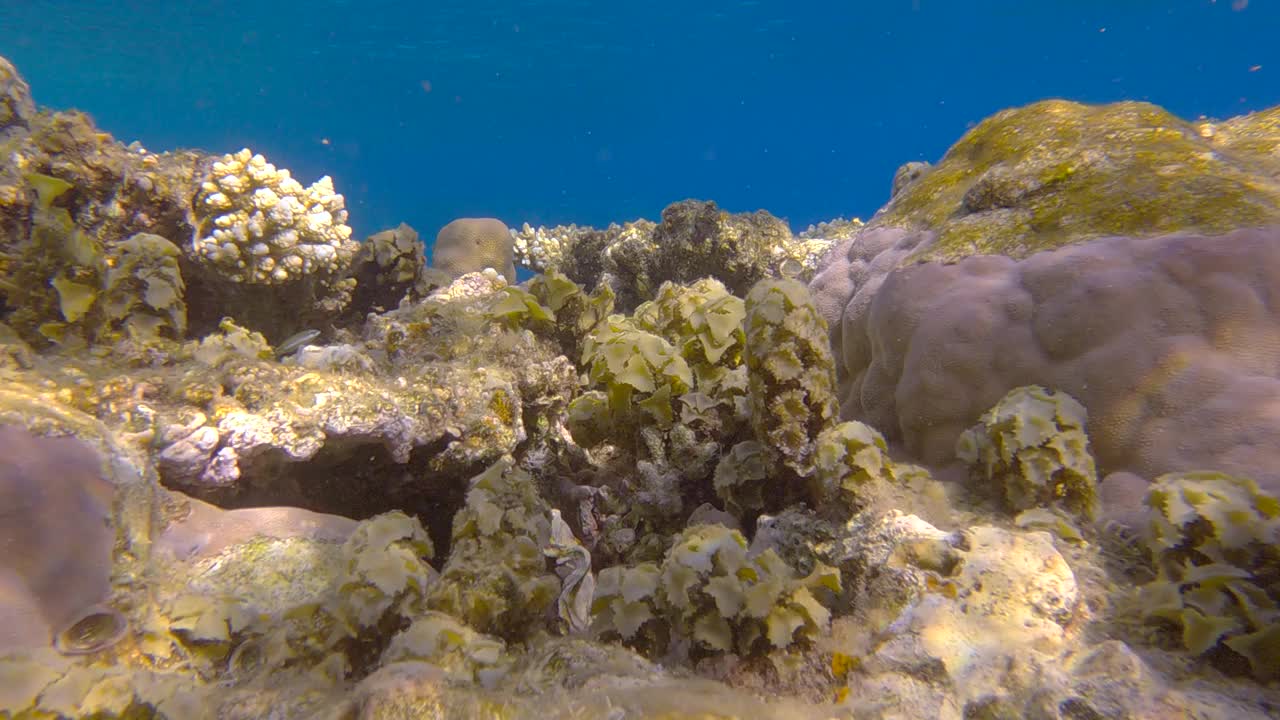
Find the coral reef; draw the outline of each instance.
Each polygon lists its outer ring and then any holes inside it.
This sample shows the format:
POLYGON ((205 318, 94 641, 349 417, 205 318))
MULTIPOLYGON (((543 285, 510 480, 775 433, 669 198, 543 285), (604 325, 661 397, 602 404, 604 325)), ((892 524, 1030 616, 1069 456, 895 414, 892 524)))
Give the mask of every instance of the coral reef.
POLYGON ((427 717, 1097 718, 1260 718, 1275 715, 1280 524, 1276 482, 1274 267, 1275 231, 1092 238, 1148 218, 1152 191, 1169 191, 1170 224, 1216 231, 1218 201, 1265 215, 1273 157, 1247 161, 1274 146, 1275 114, 1182 126, 1142 104, 1091 108, 1052 101, 998 116, 979 126, 937 165, 907 164, 895 177, 891 204, 870 223, 836 220, 795 235, 768 213, 734 215, 697 200, 669 206, 661 224, 507 231, 443 242, 432 269, 408 225, 351 242, 340 197, 323 181, 307 189, 253 154, 154 153, 115 142, 79 114, 37 111, 12 65, 0 67, 0 468, 0 717, 380 720, 427 717), (963 257, 966 228, 990 232, 989 255, 963 257), (1124 184, 1120 178, 1152 159, 1185 164, 1124 184), (543 272, 515 285, 512 252, 543 272), (1111 210, 1089 204, 1089 184, 1110 196, 1111 210), (1035 185, 1050 150, 1065 162, 1035 185), (807 289, 819 254, 841 242, 807 289), (1094 215, 1059 215, 1066 198, 1094 215), (1052 221, 1017 231, 1019 217, 1052 221), (1182 202, 1203 187, 1220 196, 1182 202), (1183 157, 1210 147, 1222 157, 1183 157))
POLYGON ((460 218, 449 223, 439 231, 432 249, 432 266, 446 272, 455 277, 489 268, 496 270, 511 283, 515 283, 514 247, 512 235, 505 224, 494 218, 460 218))
POLYGON ((741 296, 759 279, 780 275, 807 280, 840 233, 827 227, 794 237, 785 223, 764 211, 732 214, 721 210, 714 202, 687 200, 665 207, 660 224, 641 220, 600 230, 570 226, 547 228, 524 227, 514 233, 517 253, 523 265, 543 272, 554 269, 587 288, 604 281, 618 297, 619 306, 628 310, 653 297, 663 281, 687 284, 709 276, 722 282, 731 293, 741 296))

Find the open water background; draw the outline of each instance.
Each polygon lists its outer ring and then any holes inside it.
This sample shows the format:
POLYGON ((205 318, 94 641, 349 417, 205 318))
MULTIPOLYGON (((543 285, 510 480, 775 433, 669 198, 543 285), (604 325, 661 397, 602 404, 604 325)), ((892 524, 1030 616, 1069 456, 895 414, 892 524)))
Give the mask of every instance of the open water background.
POLYGON ((1275 0, 1021 0, 822 0, 588 2, 584 0, 302 0, 171 2, 161 0, 0 0, 0 52, 16 63, 40 105, 87 110, 104 130, 155 151, 191 146, 222 152, 249 146, 307 182, 328 173, 348 199, 352 225, 360 236, 406 220, 428 239, 454 216, 496 216, 510 224, 596 224, 658 215, 665 204, 688 197, 713 199, 731 211, 766 209, 789 220, 794 229, 837 216, 868 216, 886 200, 893 170, 908 160, 935 160, 972 124, 1001 109, 1051 96, 1094 102, 1134 99, 1153 101, 1184 117, 1224 117, 1280 103, 1280 3, 1275 0))

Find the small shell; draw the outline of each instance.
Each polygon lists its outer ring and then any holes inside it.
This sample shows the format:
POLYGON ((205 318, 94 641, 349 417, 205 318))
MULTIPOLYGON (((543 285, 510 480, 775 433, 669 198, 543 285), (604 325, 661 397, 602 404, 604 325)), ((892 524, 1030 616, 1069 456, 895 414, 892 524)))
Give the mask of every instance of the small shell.
POLYGON ((263 644, 258 639, 249 639, 240 643, 230 655, 227 668, 228 672, 235 676, 250 677, 266 665, 267 657, 263 644))
POLYGON ((65 655, 82 655, 95 653, 113 645, 123 638, 128 628, 127 621, 119 611, 99 604, 88 608, 54 638, 55 649, 65 655))

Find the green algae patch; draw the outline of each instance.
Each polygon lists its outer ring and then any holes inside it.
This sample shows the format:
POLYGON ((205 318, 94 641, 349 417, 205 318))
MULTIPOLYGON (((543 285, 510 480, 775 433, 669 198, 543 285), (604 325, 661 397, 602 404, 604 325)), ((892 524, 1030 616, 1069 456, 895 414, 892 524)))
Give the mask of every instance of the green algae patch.
POLYGON ((1280 221, 1280 157, 1273 152, 1280 140, 1280 107, 1218 123, 1184 121, 1154 105, 1135 101, 1093 106, 1057 99, 999 112, 967 132, 937 164, 900 190, 877 218, 874 224, 936 231, 938 240, 917 252, 909 260, 954 262, 971 255, 994 254, 1020 258, 1037 252, 1107 235, 1150 236, 1180 232, 1213 234, 1280 221))

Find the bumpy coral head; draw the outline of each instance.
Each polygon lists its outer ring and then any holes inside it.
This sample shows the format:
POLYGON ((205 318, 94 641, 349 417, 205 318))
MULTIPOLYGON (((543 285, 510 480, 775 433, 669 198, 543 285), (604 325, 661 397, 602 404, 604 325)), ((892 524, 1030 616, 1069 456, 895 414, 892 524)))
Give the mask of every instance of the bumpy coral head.
POLYGON ((503 274, 509 282, 514 283, 516 279, 514 260, 514 238, 505 224, 499 220, 491 218, 460 218, 449 223, 440 230, 432 251, 433 267, 446 271, 456 277, 488 268, 492 268, 503 274))
POLYGON ((188 254, 232 282, 266 285, 283 285, 308 276, 337 276, 345 273, 360 246, 352 239, 343 195, 336 193, 328 175, 305 188, 284 169, 279 169, 247 148, 213 163, 195 198, 193 209, 196 229, 188 254))

